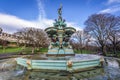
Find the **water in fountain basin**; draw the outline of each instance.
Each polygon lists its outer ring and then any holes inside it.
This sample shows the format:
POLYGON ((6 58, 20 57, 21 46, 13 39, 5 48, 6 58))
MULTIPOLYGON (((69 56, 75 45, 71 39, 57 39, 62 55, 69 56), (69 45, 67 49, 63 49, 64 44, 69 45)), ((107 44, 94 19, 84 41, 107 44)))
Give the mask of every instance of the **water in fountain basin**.
MULTIPOLYGON (((107 64, 108 65, 103 68, 96 68, 92 70, 79 72, 77 73, 72 73, 62 72, 62 71, 58 73, 59 72, 55 73, 51 72, 47 72, 31 71, 26 71, 24 67, 17 66, 17 68, 15 67, 16 63, 14 60, 15 59, 8 59, 2 60, 0 61, 0 65, 4 64, 7 67, 2 67, 4 68, 0 70, 0 80, 120 80, 120 60, 118 60, 114 58, 110 59, 106 59, 107 63, 107 64)), ((80 59, 84 59, 86 55, 82 55, 82 57, 78 55, 77 54, 75 58, 72 57, 71 59, 76 59, 74 60, 80 59)), ((87 58, 91 59, 89 55, 87 58)), ((68 58, 70 58, 69 56, 68 58)))

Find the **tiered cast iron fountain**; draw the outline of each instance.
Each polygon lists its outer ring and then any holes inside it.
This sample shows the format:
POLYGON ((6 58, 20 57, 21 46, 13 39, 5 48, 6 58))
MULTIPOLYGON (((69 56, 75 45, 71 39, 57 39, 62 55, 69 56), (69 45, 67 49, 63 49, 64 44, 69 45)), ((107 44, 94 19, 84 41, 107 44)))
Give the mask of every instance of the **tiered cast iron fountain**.
POLYGON ((50 27, 45 29, 45 31, 46 31, 48 35, 51 39, 52 40, 50 46, 49 47, 48 54, 46 55, 51 56, 65 56, 68 55, 66 56, 71 55, 75 55, 73 51, 72 47, 69 43, 69 39, 71 36, 76 30, 74 28, 70 27, 65 27, 67 26, 65 22, 66 21, 62 19, 62 10, 61 12, 62 8, 61 6, 58 10, 58 15, 59 13, 58 18, 58 20, 54 20, 57 22, 54 23, 54 27, 50 27))
POLYGON ((49 71, 47 70, 56 71, 62 71, 60 70, 64 71, 73 72, 81 70, 91 68, 92 66, 92 68, 97 66, 101 66, 100 61, 101 63, 101 57, 96 55, 84 54, 75 54, 73 50, 71 45, 69 43, 69 39, 74 32, 76 31, 75 29, 71 27, 67 27, 67 24, 66 24, 64 19, 62 17, 62 5, 58 10, 58 18, 55 22, 53 27, 46 28, 45 30, 50 38, 51 38, 51 42, 48 48, 48 52, 45 57, 44 55, 45 60, 43 59, 31 59, 23 57, 19 58, 16 59, 18 65, 24 66, 25 67, 29 70, 37 70, 35 69, 40 70, 44 70, 49 71))

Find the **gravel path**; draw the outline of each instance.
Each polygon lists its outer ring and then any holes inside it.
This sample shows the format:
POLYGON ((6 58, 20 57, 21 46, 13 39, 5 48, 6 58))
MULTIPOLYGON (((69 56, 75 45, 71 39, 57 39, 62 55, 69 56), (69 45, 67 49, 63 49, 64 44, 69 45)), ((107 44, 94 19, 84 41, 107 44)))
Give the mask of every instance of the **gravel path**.
POLYGON ((13 55, 16 55, 16 53, 7 53, 3 54, 0 54, 0 59, 4 59, 9 58, 13 55))

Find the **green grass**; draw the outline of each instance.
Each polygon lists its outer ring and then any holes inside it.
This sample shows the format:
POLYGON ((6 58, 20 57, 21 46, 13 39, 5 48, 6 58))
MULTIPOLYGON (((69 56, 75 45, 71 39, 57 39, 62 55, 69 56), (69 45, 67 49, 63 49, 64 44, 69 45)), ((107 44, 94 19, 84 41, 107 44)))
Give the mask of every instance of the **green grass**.
POLYGON ((117 51, 115 55, 113 52, 108 52, 107 51, 106 56, 111 57, 116 57, 120 58, 120 51, 117 51))
POLYGON ((48 52, 48 48, 40 48, 40 52, 43 53, 44 52, 48 52))
POLYGON ((18 53, 23 52, 25 54, 31 53, 32 48, 28 47, 8 47, 4 49, 2 48, 0 48, 0 54, 11 53, 18 53))
POLYGON ((118 52, 117 57, 120 58, 120 53, 119 54, 118 52))
MULTIPOLYGON (((91 51, 87 50, 82 50, 82 54, 88 54, 93 53, 91 51)), ((75 53, 81 54, 81 51, 79 50, 74 50, 75 53)))
MULTIPOLYGON (((22 52, 24 54, 31 54, 32 50, 32 47, 7 47, 4 51, 3 48, 0 48, 0 54, 1 54, 4 53, 2 54, 7 53, 18 53, 22 52)), ((39 49, 35 49, 34 53, 47 53, 48 52, 48 48, 37 48, 39 49)), ((91 51, 87 50, 82 50, 82 54, 88 54, 93 53, 91 51)), ((75 53, 80 54, 81 54, 81 51, 79 50, 74 50, 75 53)), ((0 45, 0 47, 1 47, 1 46, 0 45)))
POLYGON ((21 51, 23 54, 30 54, 32 52, 32 48, 30 47, 24 47, 24 50, 22 46, 21 51))
POLYGON ((0 49, 2 49, 2 46, 0 44, 0 49))
POLYGON ((9 53, 16 52, 20 52, 22 50, 21 47, 12 47, 14 48, 10 48, 2 49, 0 47, 0 54, 5 53, 9 53))
MULTIPOLYGON (((32 52, 32 48, 30 47, 8 47, 4 49, 0 46, 0 54, 11 53, 18 53, 22 52, 24 54, 30 54, 32 52)), ((38 49, 35 49, 34 53, 40 52, 41 53, 47 52, 48 50, 48 48, 42 48, 38 49)))

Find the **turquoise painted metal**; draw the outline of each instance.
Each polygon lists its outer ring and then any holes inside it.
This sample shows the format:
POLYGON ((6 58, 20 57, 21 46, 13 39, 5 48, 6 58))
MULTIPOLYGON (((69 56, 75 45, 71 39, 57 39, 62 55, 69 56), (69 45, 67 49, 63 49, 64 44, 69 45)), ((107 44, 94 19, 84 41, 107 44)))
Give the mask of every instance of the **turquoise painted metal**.
POLYGON ((74 55, 74 53, 72 47, 69 43, 69 39, 71 36, 76 30, 75 29, 71 27, 67 27, 66 22, 65 24, 65 20, 62 19, 62 5, 58 10, 58 18, 59 19, 55 20, 54 26, 52 27, 46 28, 45 30, 50 38, 51 38, 51 42, 49 47, 48 50, 49 48, 48 53, 47 55, 50 56, 56 56, 54 55, 59 56, 74 55))
POLYGON ((19 58, 16 59, 18 65, 24 66, 25 67, 29 70, 33 69, 33 70, 37 69, 42 70, 53 70, 51 71, 55 70, 59 70, 57 71, 62 70, 72 72, 84 69, 87 68, 85 69, 92 67, 100 66, 100 64, 103 60, 100 56, 94 55, 90 55, 86 54, 88 55, 82 54, 80 55, 74 54, 72 47, 69 43, 69 39, 72 34, 76 31, 74 28, 70 27, 66 27, 66 24, 64 19, 63 21, 61 14, 62 16, 62 8, 61 6, 58 10, 59 17, 58 18, 54 24, 54 27, 50 27, 45 29, 45 30, 50 38, 51 38, 51 42, 49 47, 48 50, 49 48, 47 55, 46 53, 47 60, 42 60, 38 59, 40 60, 29 59, 24 57, 23 59, 23 57, 19 58), (63 57, 60 57, 61 56, 63 57))
POLYGON ((16 61, 18 62, 16 63, 25 67, 27 67, 28 70, 32 70, 30 69, 36 70, 34 69, 41 70, 58 70, 59 71, 60 70, 72 72, 81 70, 86 68, 97 67, 95 66, 100 66, 101 58, 101 57, 96 55, 92 55, 92 57, 90 59, 86 60, 87 59, 82 60, 77 58, 78 57, 72 57, 67 59, 67 58, 64 60, 33 60, 25 58, 17 58, 16 61))

